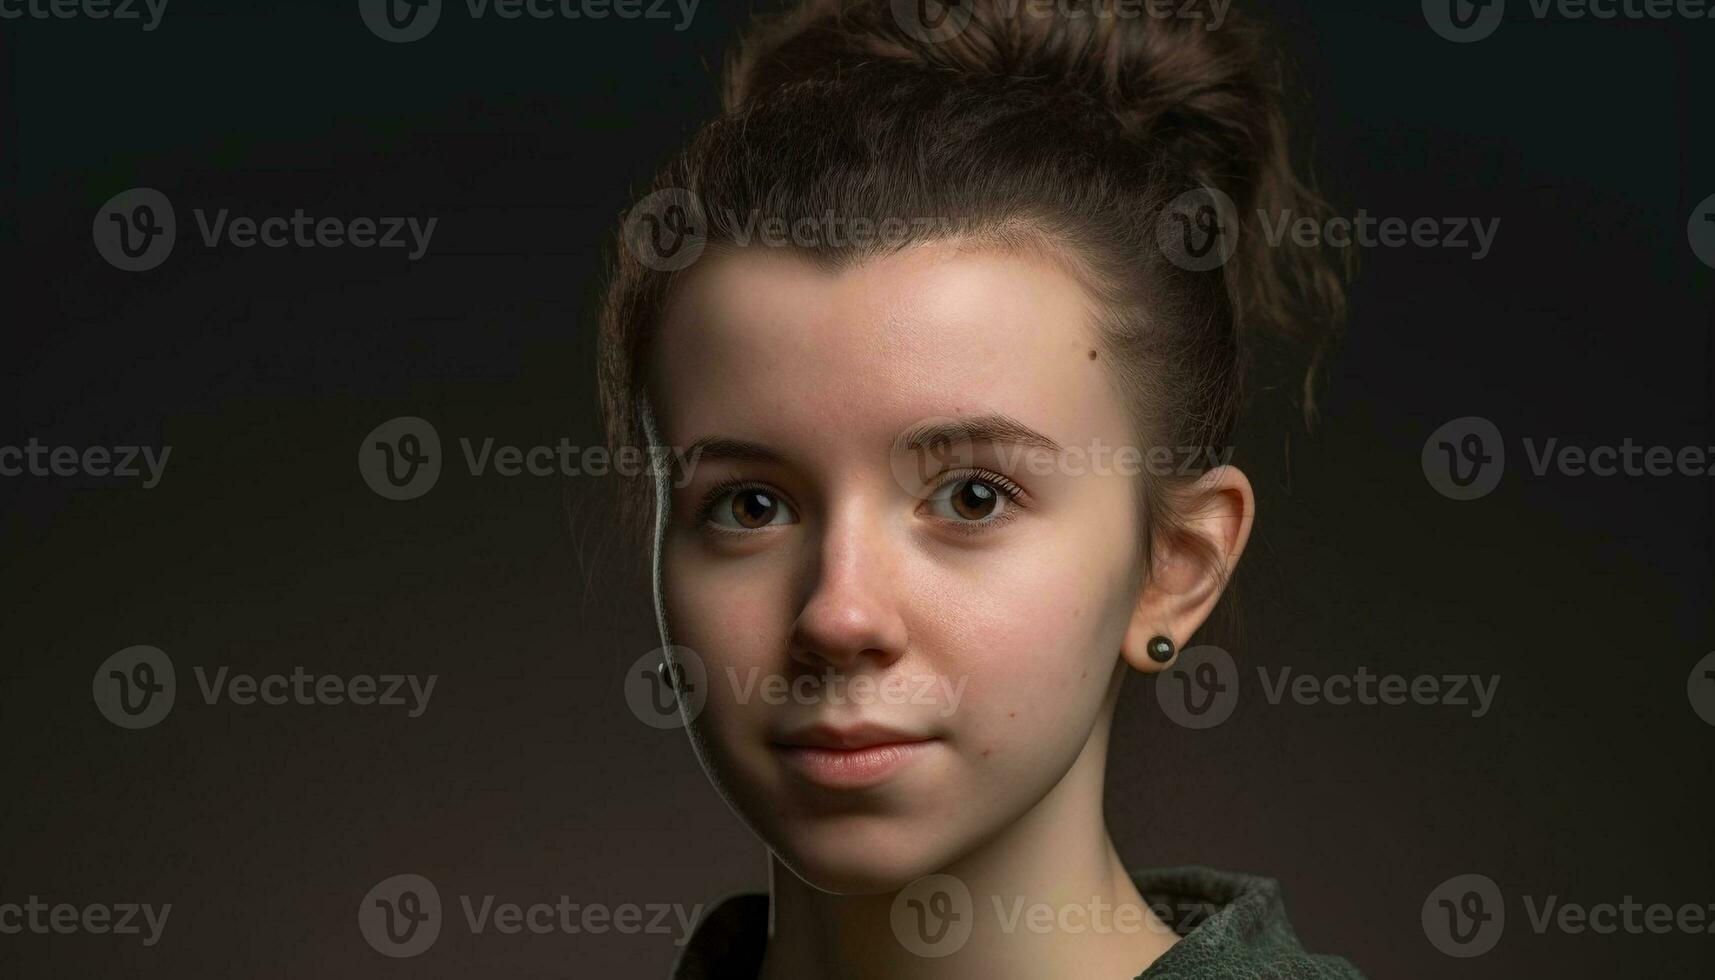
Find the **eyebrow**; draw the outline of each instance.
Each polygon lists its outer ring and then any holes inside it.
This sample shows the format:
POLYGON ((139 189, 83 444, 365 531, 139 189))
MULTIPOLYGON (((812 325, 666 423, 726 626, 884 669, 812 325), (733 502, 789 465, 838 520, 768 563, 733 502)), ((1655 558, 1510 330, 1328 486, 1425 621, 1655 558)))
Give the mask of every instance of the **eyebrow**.
MULTIPOLYGON (((899 454, 951 443, 992 441, 1017 444, 1058 453, 1064 448, 1053 439, 1008 415, 992 413, 963 419, 921 423, 901 432, 893 442, 892 453, 899 454)), ((719 436, 709 436, 697 440, 690 444, 681 458, 696 461, 711 459, 773 464, 782 464, 787 460, 783 454, 761 443, 719 436)))
POLYGON ((696 461, 706 458, 721 459, 745 462, 782 463, 786 460, 779 452, 759 443, 725 437, 709 436, 695 441, 688 446, 682 458, 696 461))
POLYGON ((920 424, 902 432, 895 440, 893 450, 896 454, 950 443, 987 441, 1013 443, 1058 453, 1063 451, 1063 447, 1051 438, 1010 416, 1002 414, 988 414, 969 418, 920 424))

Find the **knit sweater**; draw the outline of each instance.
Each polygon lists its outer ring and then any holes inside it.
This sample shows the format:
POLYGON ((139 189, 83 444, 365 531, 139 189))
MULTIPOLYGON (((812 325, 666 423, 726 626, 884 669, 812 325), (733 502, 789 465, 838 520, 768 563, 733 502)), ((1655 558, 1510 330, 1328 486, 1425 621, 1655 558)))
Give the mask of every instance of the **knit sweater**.
MULTIPOLYGON (((1181 938, 1134 980, 1364 980, 1354 966, 1340 957, 1307 953, 1300 945, 1286 916, 1279 884, 1273 879, 1196 867, 1180 867, 1132 873, 1133 883, 1150 906, 1181 938)), ((762 893, 735 895, 719 903, 700 921, 675 964, 670 980, 753 980, 758 974, 767 940, 768 898, 762 893)))

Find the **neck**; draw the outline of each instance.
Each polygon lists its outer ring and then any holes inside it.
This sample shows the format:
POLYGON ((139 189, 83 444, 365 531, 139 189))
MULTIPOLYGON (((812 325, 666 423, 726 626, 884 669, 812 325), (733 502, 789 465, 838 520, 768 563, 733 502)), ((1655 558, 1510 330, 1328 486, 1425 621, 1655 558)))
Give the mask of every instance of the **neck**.
POLYGON ((946 905, 921 884, 901 903, 900 930, 895 932, 895 891, 871 895, 836 895, 810 886, 770 854, 770 936, 759 980, 782 980, 812 976, 843 980, 885 979, 990 980, 1068 976, 1132 980, 1178 939, 1144 903, 1117 853, 1101 815, 1108 721, 1103 717, 1073 767, 1055 788, 1017 821, 938 873, 954 876, 968 888, 971 902, 947 932, 946 905), (900 936, 929 941, 914 951, 900 936), (957 932, 967 920, 972 928, 961 945, 957 932), (928 930, 919 933, 919 915, 928 930), (956 946, 949 955, 933 955, 956 946))

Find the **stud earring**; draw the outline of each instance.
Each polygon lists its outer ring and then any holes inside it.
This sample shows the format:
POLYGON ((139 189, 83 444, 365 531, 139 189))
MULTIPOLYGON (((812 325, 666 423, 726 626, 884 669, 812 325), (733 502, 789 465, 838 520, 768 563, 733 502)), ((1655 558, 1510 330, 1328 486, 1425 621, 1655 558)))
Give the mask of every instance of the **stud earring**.
POLYGON ((656 671, 661 681, 670 689, 677 690, 677 671, 672 670, 664 658, 663 660, 656 665, 656 671))
POLYGON ((1175 645, 1169 637, 1158 635, 1150 640, 1147 647, 1149 656, 1153 661, 1164 664, 1172 660, 1176 653, 1175 645))

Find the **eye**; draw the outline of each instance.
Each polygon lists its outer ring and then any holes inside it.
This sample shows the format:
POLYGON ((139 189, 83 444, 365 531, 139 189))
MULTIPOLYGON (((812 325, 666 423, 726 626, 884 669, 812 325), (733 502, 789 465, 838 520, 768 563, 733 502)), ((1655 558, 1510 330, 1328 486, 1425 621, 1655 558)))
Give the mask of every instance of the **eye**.
POLYGON ((770 525, 793 523, 796 519, 795 514, 780 495, 766 487, 754 485, 720 485, 711 490, 702 509, 703 521, 725 530, 738 531, 756 530, 770 525))
POLYGON ((1024 492, 1015 482, 999 474, 988 471, 966 471, 952 474, 929 495, 925 502, 935 516, 961 524, 983 526, 1001 523, 1010 520, 1024 492))

